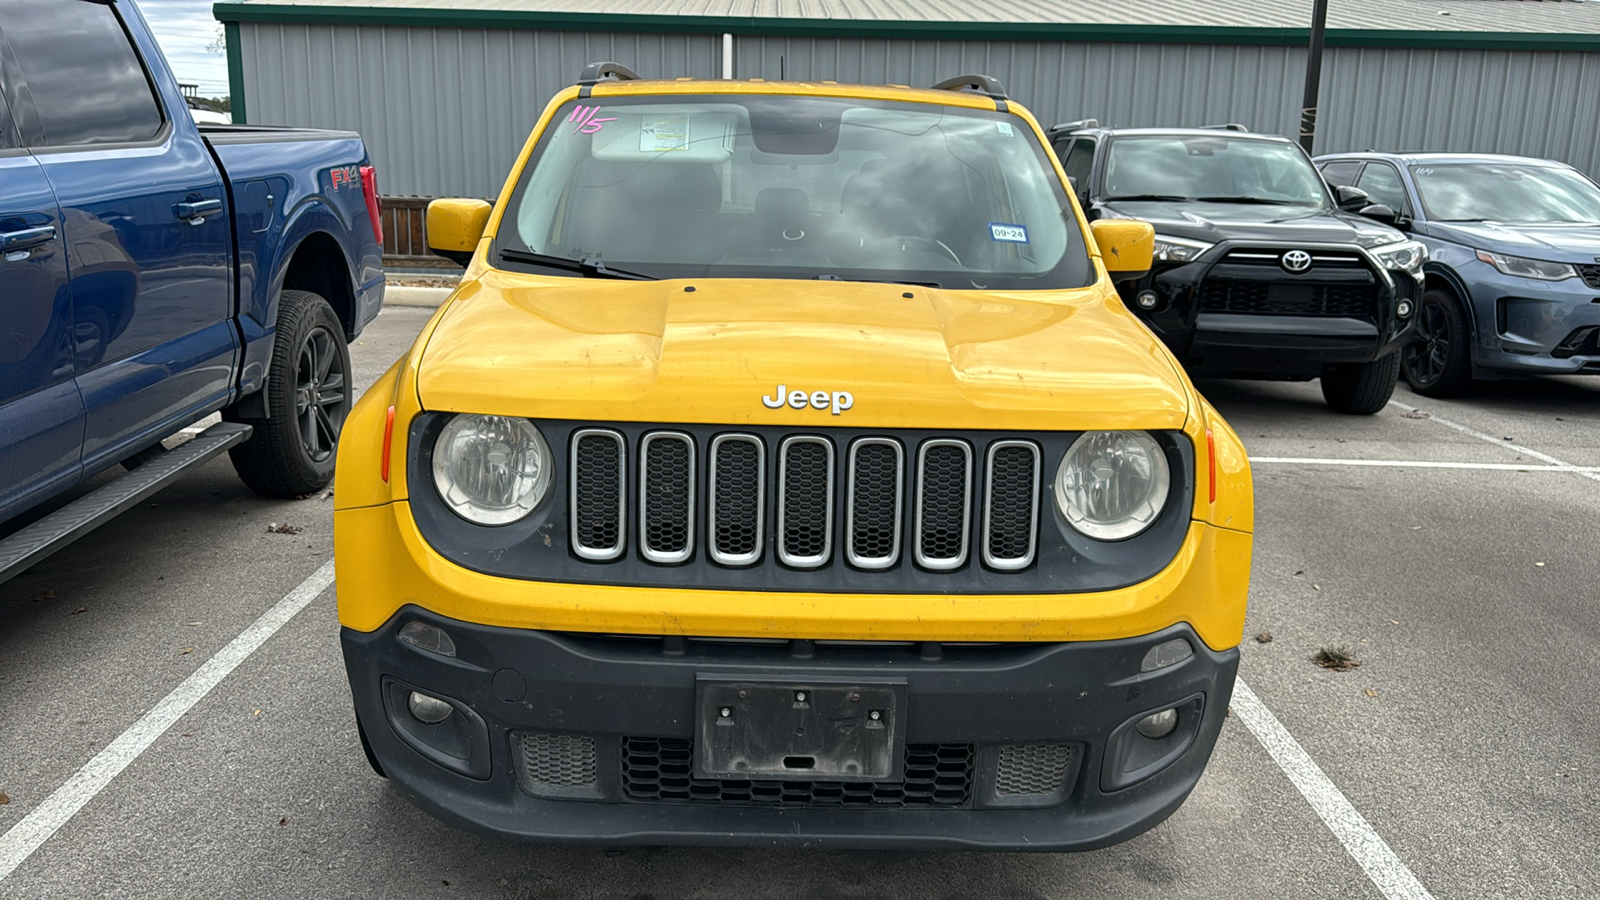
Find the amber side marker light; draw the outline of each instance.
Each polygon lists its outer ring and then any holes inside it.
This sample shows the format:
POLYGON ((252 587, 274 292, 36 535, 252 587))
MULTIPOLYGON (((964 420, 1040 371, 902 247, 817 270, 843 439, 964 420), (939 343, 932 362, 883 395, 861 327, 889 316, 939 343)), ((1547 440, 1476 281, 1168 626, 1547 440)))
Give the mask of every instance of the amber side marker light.
MULTIPOLYGON (((381 470, 384 475, 384 484, 389 484, 389 446, 394 444, 395 434, 395 407, 389 407, 389 415, 384 416, 384 465, 381 470)), ((1211 468, 1211 500, 1216 500, 1216 463, 1212 463, 1211 468)))
MULTIPOLYGON (((1211 503, 1216 503, 1216 440, 1209 427, 1205 432, 1205 450, 1206 466, 1210 467, 1211 481, 1211 503)), ((389 445, 384 444, 384 480, 389 480, 389 445)), ((390 424, 394 424, 394 408, 390 407, 389 414, 390 424)))

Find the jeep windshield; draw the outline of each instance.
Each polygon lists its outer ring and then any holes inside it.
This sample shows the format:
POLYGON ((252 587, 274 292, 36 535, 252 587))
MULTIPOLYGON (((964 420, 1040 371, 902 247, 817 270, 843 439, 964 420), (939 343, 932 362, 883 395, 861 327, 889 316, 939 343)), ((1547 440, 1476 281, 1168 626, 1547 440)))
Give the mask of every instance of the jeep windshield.
POLYGON ((1082 287, 1094 281, 1086 249, 1046 150, 1023 120, 1009 114, 930 104, 803 96, 665 96, 581 99, 560 107, 518 179, 490 258, 496 265, 510 270, 605 277, 605 270, 647 277, 744 277, 899 282, 959 289, 1048 289, 1082 287))
POLYGON ((1324 183, 1304 153, 1294 144, 1257 138, 1242 138, 1223 134, 1131 136, 1113 138, 1105 164, 1103 200, 1109 201, 1228 202, 1321 207, 1327 206, 1324 183))
POLYGON ((1600 188, 1577 173, 1557 167, 1493 162, 1489 163, 1412 165, 1411 170, 1422 204, 1430 220, 1445 222, 1495 221, 1503 224, 1540 225, 1600 224, 1600 188))

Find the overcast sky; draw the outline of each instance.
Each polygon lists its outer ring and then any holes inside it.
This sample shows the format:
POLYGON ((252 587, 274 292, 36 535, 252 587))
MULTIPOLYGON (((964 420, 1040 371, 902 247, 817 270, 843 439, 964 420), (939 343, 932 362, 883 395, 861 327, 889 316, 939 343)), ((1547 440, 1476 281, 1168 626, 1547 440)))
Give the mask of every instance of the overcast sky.
POLYGON ((228 93, 226 55, 208 53, 206 48, 220 33, 220 25, 211 14, 213 0, 134 0, 149 23, 178 81, 197 83, 203 96, 222 96, 228 93))

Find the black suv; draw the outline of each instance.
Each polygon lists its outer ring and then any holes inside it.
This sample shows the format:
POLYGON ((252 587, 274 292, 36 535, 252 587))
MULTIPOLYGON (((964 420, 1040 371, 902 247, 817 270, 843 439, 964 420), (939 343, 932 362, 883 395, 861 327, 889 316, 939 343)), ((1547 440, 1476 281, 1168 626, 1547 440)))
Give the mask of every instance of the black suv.
POLYGON ((1412 313, 1422 296, 1425 248, 1392 227, 1395 211, 1371 203, 1365 192, 1349 187, 1330 188, 1298 145, 1283 137, 1247 133, 1241 126, 1189 129, 1103 129, 1092 120, 1051 127, 1050 139, 1089 219, 1128 218, 1152 222, 1156 231, 1155 264, 1150 276, 1121 285, 1123 299, 1196 375, 1297 380, 1319 377, 1327 405, 1340 413, 1372 414, 1385 407, 1399 372, 1399 350, 1409 336, 1412 313))

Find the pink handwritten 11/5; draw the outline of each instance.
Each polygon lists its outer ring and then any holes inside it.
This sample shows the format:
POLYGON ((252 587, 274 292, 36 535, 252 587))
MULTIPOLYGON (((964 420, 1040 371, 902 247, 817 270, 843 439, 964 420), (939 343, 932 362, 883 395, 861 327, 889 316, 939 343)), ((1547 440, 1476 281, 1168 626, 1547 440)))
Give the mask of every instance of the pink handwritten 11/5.
POLYGON ((577 123, 572 133, 581 133, 591 135, 599 132, 602 128, 604 123, 615 121, 617 117, 597 117, 601 110, 600 106, 588 107, 579 104, 566 121, 577 123))

